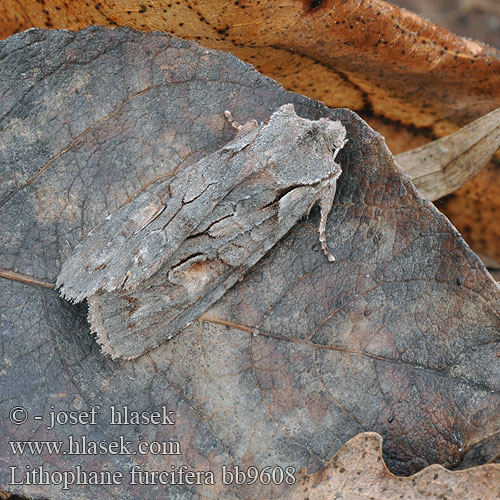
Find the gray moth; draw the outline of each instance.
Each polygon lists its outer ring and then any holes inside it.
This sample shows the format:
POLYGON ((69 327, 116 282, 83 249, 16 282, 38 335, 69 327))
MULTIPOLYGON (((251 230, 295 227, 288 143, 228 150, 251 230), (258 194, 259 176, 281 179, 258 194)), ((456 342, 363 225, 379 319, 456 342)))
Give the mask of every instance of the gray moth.
POLYGON ((234 139, 217 151, 171 176, 154 183, 92 230, 78 245, 63 265, 57 281, 61 296, 76 303, 88 298, 90 324, 105 352, 113 357, 135 358, 175 335, 205 312, 273 247, 317 203, 320 208, 319 240, 327 259, 335 260, 326 243, 326 221, 334 200, 336 183, 342 169, 335 161, 337 154, 346 142, 346 130, 340 122, 322 118, 315 121, 298 117, 291 103, 276 110, 267 122, 259 125, 254 121, 239 126, 228 111, 226 117, 238 131, 234 139))

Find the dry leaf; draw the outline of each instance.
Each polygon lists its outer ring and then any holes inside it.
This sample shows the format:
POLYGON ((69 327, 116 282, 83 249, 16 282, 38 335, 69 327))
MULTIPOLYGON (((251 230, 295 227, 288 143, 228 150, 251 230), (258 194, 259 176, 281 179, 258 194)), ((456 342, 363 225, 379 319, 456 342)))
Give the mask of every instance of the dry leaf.
MULTIPOLYGON (((306 0, 284 3, 278 0, 198 0, 194 5, 190 2, 166 2, 162 0, 115 2, 77 0, 60 4, 59 0, 4 0, 0 12, 3 22, 2 37, 33 26, 78 29, 90 24, 129 26, 142 30, 162 30, 184 38, 198 40, 206 46, 230 51, 242 59, 255 65, 258 70, 282 83, 286 88, 320 100, 332 107, 347 107, 356 111, 386 137, 391 151, 398 153, 421 145, 434 138, 446 136, 500 106, 500 61, 497 50, 477 42, 458 37, 439 26, 381 0, 350 0, 339 2, 328 0, 306 0)), ((500 218, 500 170, 497 159, 440 207, 476 251, 500 260, 500 218)))
POLYGON ((415 0, 397 0, 392 3, 412 11, 443 26, 457 34, 468 38, 480 40, 494 47, 500 47, 500 32, 497 28, 500 24, 500 8, 496 0, 415 0))
MULTIPOLYGON (((134 464, 154 471, 184 464, 197 471, 219 471, 222 466, 288 466, 313 472, 322 468, 348 439, 367 429, 385 436, 385 458, 392 471, 411 472, 436 462, 453 467, 471 447, 497 434, 500 426, 499 288, 448 221, 417 193, 406 175, 401 174, 383 140, 350 110, 331 110, 322 104, 288 92, 237 59, 161 33, 140 33, 127 29, 92 28, 81 32, 31 30, 0 43, 2 65, 0 157, 2 168, 1 202, 0 263, 11 279, 1 279, 0 304, 2 361, 1 414, 6 416, 14 405, 26 407, 31 415, 47 415, 49 410, 88 410, 95 404, 102 406, 97 425, 59 426, 55 432, 33 421, 17 427, 4 418, 0 444, 1 488, 53 499, 156 499, 166 495, 164 486, 76 487, 64 492, 56 484, 9 487, 9 466, 44 466, 71 471, 79 464, 87 470, 129 470, 134 464), (171 341, 131 362, 117 363, 102 355, 89 332, 85 307, 73 306, 58 297, 56 290, 26 284, 54 283, 62 262, 87 232, 155 180, 186 167, 229 141, 234 133, 223 114, 228 108, 239 122, 267 119, 278 107, 290 101, 302 117, 339 119, 348 131, 349 141, 336 158, 343 169, 326 233, 335 241, 336 263, 327 262, 318 242, 318 212, 300 222, 254 269, 205 315, 204 321, 192 325, 171 341), (69 439, 69 435, 96 440, 165 441, 179 442, 183 455, 13 455, 7 441, 69 439), (175 413, 175 426, 112 426, 109 421, 110 404, 147 412, 165 405, 175 413)), ((219 481, 215 486, 171 487, 168 500, 193 499, 280 498, 290 489, 286 487, 224 485, 219 481)))
POLYGON ((480 171, 490 160, 493 155, 500 146, 500 108, 464 127, 457 132, 427 145, 397 155, 396 161, 410 176, 413 182, 423 196, 431 200, 435 200, 453 192, 480 171))
POLYGON ((453 472, 446 469, 439 465, 432 465, 410 477, 397 477, 390 473, 382 459, 382 437, 375 433, 363 433, 354 437, 344 445, 324 468, 312 475, 303 474, 298 480, 297 489, 285 497, 290 500, 332 500, 336 499, 349 500, 358 500, 365 497, 374 500, 388 500, 404 498, 406 500, 433 500, 437 499, 458 500, 497 500, 500 496, 500 465, 489 465, 453 472))

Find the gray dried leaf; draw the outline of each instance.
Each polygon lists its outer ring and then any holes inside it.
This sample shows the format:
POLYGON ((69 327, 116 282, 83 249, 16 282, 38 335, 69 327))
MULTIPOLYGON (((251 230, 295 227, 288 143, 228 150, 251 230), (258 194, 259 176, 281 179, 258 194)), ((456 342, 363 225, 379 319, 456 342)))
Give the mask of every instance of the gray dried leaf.
POLYGON ((396 156, 396 161, 411 177, 413 182, 423 196, 430 200, 435 200, 456 190, 480 171, 488 163, 495 152, 500 146, 500 107, 459 130, 455 133, 431 143, 400 154, 396 156))
POLYGON ((337 179, 342 171, 334 158, 345 143, 346 130, 341 123, 323 118, 315 121, 297 117, 292 104, 281 106, 261 127, 255 121, 241 126, 228 116, 239 131, 235 139, 219 150, 173 176, 152 185, 90 232, 64 264, 57 281, 63 297, 76 302, 89 298, 90 323, 106 353, 114 357, 134 358, 175 335, 207 310, 254 265, 318 202, 321 209, 319 237, 323 250, 330 261, 334 260, 326 242, 326 220, 334 199, 337 179))
MULTIPOLYGON (((228 108, 239 118, 265 120, 281 105, 292 101, 300 117, 341 119, 350 140, 338 156, 343 170, 326 230, 338 264, 331 265, 319 249, 316 214, 300 222, 208 311, 171 341, 130 362, 114 362, 102 353, 89 334, 86 307, 71 306, 53 290, 3 278, 0 293, 3 368, 1 413, 7 417, 14 404, 29 408, 31 415, 46 415, 52 404, 59 410, 103 408, 98 426, 62 425, 56 432, 46 433, 35 423, 18 427, 3 418, 4 463, 34 470, 43 460, 55 470, 117 470, 126 474, 133 464, 152 471, 188 463, 195 470, 219 471, 222 464, 243 466, 288 465, 313 472, 322 468, 348 439, 366 429, 384 435, 384 455, 392 473, 409 474, 433 462, 453 467, 473 445, 490 440, 499 428, 500 391, 498 347, 500 324, 498 287, 446 219, 417 195, 407 176, 401 176, 381 138, 348 109, 332 110, 319 103, 288 92, 227 53, 211 51, 165 34, 93 27, 84 31, 30 30, 2 42, 2 138, 3 179, 14 194, 2 207, 1 267, 14 273, 54 283, 61 266, 88 231, 156 178, 168 176, 178 163, 192 164, 228 143, 233 133, 222 116, 228 108), (178 457, 110 455, 24 455, 14 458, 6 447, 9 440, 66 439, 84 435, 93 441, 151 441, 178 440, 184 453, 178 457), (110 426, 108 410, 111 404, 143 412, 167 404, 179 417, 173 430, 158 426, 110 426)), ((67 500, 120 499, 218 500, 292 498, 289 486, 218 484, 214 487, 110 486, 81 485, 62 492, 60 485, 19 485, 16 491, 30 497, 67 500)), ((2 467, 1 487, 9 490, 10 469, 2 467)))

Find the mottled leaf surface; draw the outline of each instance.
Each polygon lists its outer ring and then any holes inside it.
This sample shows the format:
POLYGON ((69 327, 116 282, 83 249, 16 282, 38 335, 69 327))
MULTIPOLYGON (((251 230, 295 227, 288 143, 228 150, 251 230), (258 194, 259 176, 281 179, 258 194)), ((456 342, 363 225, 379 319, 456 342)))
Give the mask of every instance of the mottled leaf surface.
POLYGON ((499 289, 447 220, 416 193, 407 176, 398 170, 382 138, 348 110, 328 110, 324 105, 287 92, 234 57, 161 34, 96 28, 78 32, 32 30, 1 42, 0 158, 2 174, 0 252, 0 330, 2 337, 1 414, 3 437, 0 442, 1 488, 49 498, 158 498, 181 499, 280 498, 294 487, 221 485, 220 478, 215 486, 79 486, 63 492, 58 485, 9 487, 9 466, 44 465, 51 470, 69 470, 80 464, 87 470, 129 470, 135 463, 151 470, 167 470, 172 465, 188 464, 189 469, 218 471, 221 465, 291 466, 312 473, 321 468, 348 439, 362 431, 378 431, 385 439, 384 457, 394 472, 412 472, 434 462, 454 466, 472 445, 496 435, 500 426, 499 289), (228 108, 238 121, 265 120, 278 106, 291 101, 300 117, 341 119, 350 140, 337 158, 343 170, 327 228, 329 242, 335 242, 336 263, 328 263, 317 241, 318 211, 303 221, 209 312, 171 341, 132 362, 114 362, 101 353, 87 326, 85 305, 72 306, 50 289, 65 258, 89 230, 151 183, 218 149, 235 134, 222 114, 228 108), (140 455, 12 455, 7 440, 62 440, 84 434, 94 440, 116 440, 121 435, 133 442, 178 440, 183 456, 140 455), (174 426, 143 425, 119 427, 109 425, 109 406, 113 404, 141 411, 166 406, 176 413, 174 426), (95 403, 102 406, 97 425, 59 426, 51 431, 32 417, 56 410, 89 410, 95 403), (9 422, 8 415, 13 406, 25 406, 31 420, 17 427, 9 422))
MULTIPOLYGON (((162 30, 180 37, 199 41, 208 47, 226 50, 251 63, 260 71, 282 83, 285 88, 320 100, 332 107, 347 107, 359 113, 373 127, 385 136, 392 152, 399 153, 451 133, 500 106, 500 60, 499 51, 476 40, 487 41, 487 23, 498 31, 495 14, 499 9, 497 0, 452 1, 459 20, 473 18, 478 11, 485 12, 481 28, 468 35, 477 40, 462 38, 425 18, 434 19, 453 30, 461 26, 453 18, 435 17, 440 2, 401 0, 400 5, 417 9, 424 18, 382 0, 298 0, 285 3, 279 0, 207 0, 166 2, 162 0, 111 2, 96 0, 75 0, 61 4, 60 0, 4 0, 0 6, 0 38, 33 27, 80 29, 93 24, 112 26, 128 26, 141 30, 162 30)), ((475 251, 500 261, 500 225, 498 216, 500 195, 500 171, 498 158, 439 206, 461 232, 475 251)))

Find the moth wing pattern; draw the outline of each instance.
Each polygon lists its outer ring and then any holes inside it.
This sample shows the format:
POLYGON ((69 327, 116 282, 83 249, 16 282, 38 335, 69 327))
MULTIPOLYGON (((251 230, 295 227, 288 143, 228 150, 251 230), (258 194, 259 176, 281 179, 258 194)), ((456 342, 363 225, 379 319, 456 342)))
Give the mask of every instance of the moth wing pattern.
POLYGON ((236 179, 248 173, 230 170, 230 166, 239 167, 235 162, 228 164, 227 158, 248 145, 257 131, 250 131, 245 137, 239 138, 208 156, 186 168, 179 174, 155 182, 93 229, 77 246, 70 257, 64 262, 56 283, 63 297, 74 302, 80 302, 99 290, 112 291, 118 288, 129 289, 151 276, 196 227, 207 212, 213 210, 218 201, 230 191, 236 179))
POLYGON ((182 244, 173 260, 167 262, 150 278, 133 289, 94 294, 89 297, 89 315, 92 328, 97 334, 104 352, 114 357, 135 358, 175 335, 207 310, 235 284, 291 229, 304 214, 314 199, 315 191, 309 186, 296 188, 264 210, 256 205, 252 211, 248 206, 244 219, 232 216, 226 218, 228 234, 224 235, 224 228, 211 225, 220 234, 216 237, 210 236, 210 229, 182 244), (276 222, 284 206, 287 214, 284 223, 278 224, 276 222), (232 229, 242 227, 251 223, 251 228, 238 232, 235 237, 232 229))
POLYGON ((83 241, 64 265, 58 280, 64 295, 74 300, 89 299, 89 320, 105 352, 113 357, 134 358, 172 337, 205 312, 239 280, 318 202, 321 208, 320 237, 321 245, 329 260, 334 260, 326 245, 325 226, 341 170, 334 157, 345 143, 345 129, 340 123, 324 119, 313 121, 297 117, 292 104, 280 107, 265 124, 251 126, 228 145, 187 168, 177 176, 150 188, 113 215, 83 241), (138 256, 144 259, 138 266, 138 256))

